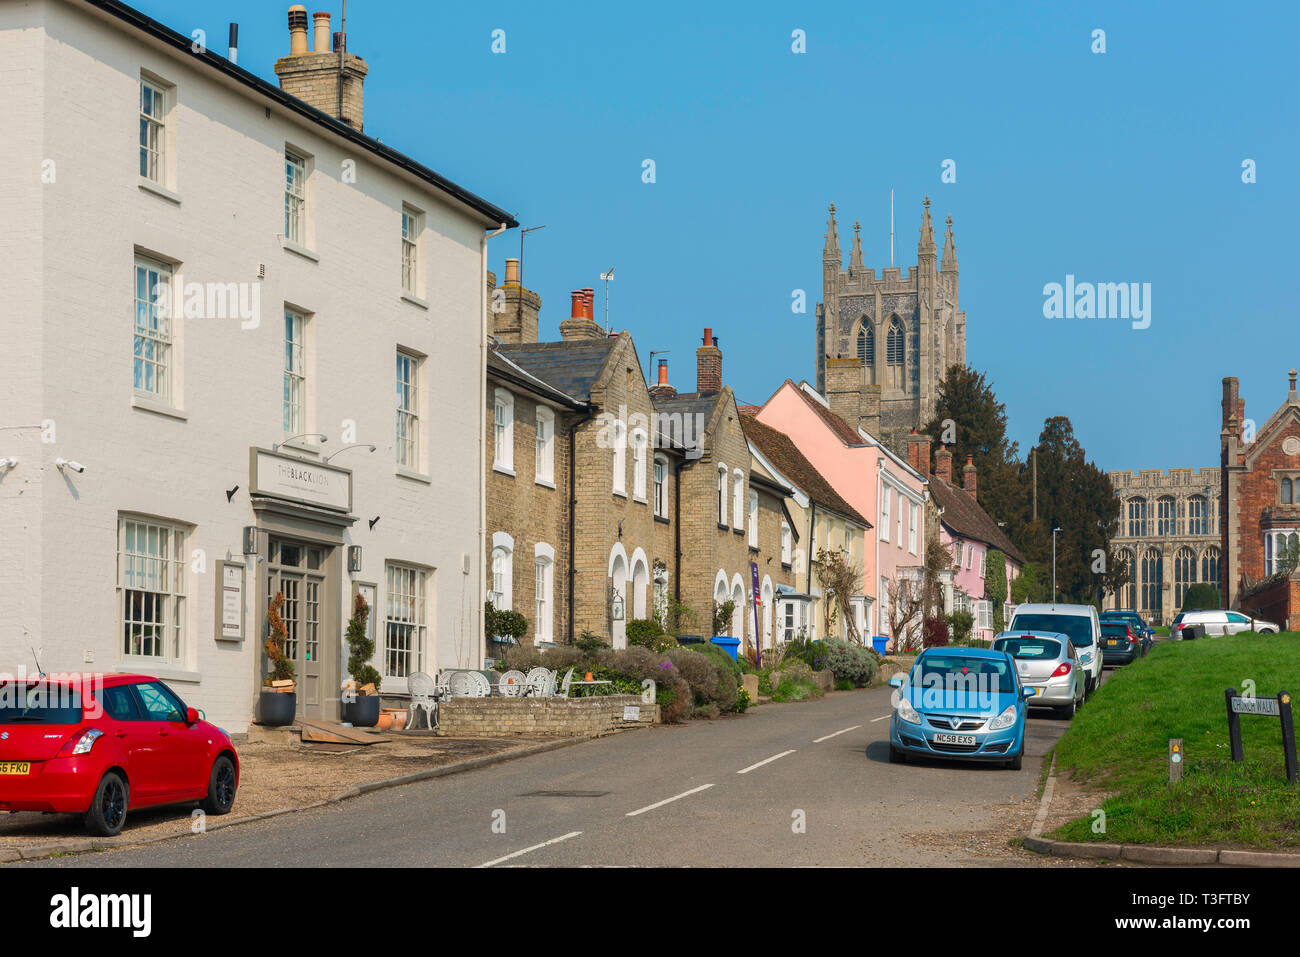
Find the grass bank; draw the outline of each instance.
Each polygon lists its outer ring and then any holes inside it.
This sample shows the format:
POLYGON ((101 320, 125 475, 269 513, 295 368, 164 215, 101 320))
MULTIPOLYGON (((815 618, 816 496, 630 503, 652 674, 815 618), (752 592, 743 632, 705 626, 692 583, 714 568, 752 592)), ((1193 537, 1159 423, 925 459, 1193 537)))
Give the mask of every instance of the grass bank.
POLYGON ((1174 845, 1232 845, 1259 848, 1300 848, 1300 787, 1285 783, 1280 723, 1276 718, 1244 716, 1241 721, 1246 762, 1232 763, 1223 690, 1253 680, 1258 697, 1273 696, 1282 690, 1300 693, 1300 633, 1263 636, 1249 634, 1157 644, 1147 658, 1119 669, 1078 714, 1056 747, 1057 773, 1118 793, 1100 806, 1105 812, 1105 833, 1093 833, 1093 817, 1076 820, 1056 830, 1051 836, 1062 840, 1174 845), (1184 779, 1177 784, 1168 782, 1168 741, 1180 737, 1185 743, 1184 779))

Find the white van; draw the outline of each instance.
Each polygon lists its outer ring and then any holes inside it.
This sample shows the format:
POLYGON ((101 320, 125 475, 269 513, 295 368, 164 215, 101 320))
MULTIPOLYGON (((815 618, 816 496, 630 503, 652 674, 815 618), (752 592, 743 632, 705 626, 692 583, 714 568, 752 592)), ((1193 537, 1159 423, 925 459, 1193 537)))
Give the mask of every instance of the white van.
POLYGON ((1026 603, 1017 607, 1008 631, 1039 633, 1056 632, 1066 634, 1078 652, 1080 663, 1086 676, 1085 695, 1091 694, 1100 683, 1103 665, 1101 646, 1101 628, 1097 611, 1093 605, 1041 603, 1026 603))

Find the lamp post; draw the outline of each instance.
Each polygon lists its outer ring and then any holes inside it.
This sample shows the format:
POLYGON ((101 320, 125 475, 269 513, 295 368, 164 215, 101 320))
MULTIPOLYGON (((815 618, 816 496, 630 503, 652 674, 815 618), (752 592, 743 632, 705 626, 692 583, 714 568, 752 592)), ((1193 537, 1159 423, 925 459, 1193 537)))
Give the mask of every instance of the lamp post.
POLYGON ((1053 604, 1057 599, 1057 572, 1056 549, 1056 534, 1061 531, 1060 527, 1054 527, 1052 531, 1053 541, 1053 604))

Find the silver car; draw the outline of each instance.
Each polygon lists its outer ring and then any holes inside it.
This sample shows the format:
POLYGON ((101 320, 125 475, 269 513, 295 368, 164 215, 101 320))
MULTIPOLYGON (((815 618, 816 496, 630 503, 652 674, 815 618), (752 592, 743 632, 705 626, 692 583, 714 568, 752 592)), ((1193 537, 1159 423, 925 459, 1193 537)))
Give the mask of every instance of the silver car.
POLYGON ((1063 717, 1072 717, 1084 700, 1086 684, 1086 673, 1077 651, 1067 635, 1053 632, 1010 631, 999 634, 993 641, 992 648, 1009 653, 1014 658, 1022 685, 1034 689, 1034 695, 1026 700, 1029 707, 1052 708, 1063 717))
POLYGON ((1232 610, 1209 610, 1179 613, 1170 628, 1170 638, 1181 639, 1184 635, 1185 630, 1192 626, 1196 626, 1199 633, 1205 636, 1215 636, 1230 635, 1246 631, 1253 631, 1259 634, 1277 634, 1281 630, 1278 624, 1232 610))

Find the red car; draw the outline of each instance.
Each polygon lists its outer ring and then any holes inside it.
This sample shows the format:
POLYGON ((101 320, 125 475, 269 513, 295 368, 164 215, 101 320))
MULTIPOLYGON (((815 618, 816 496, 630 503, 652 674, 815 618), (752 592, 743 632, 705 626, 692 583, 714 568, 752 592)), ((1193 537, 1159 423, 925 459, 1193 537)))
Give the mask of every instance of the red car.
POLYGON ((228 734, 203 719, 161 681, 141 674, 44 676, 0 682, 0 811, 34 811, 82 814, 89 832, 108 837, 120 833, 129 809, 198 801, 206 813, 221 815, 231 811, 238 785, 239 758, 228 734))

